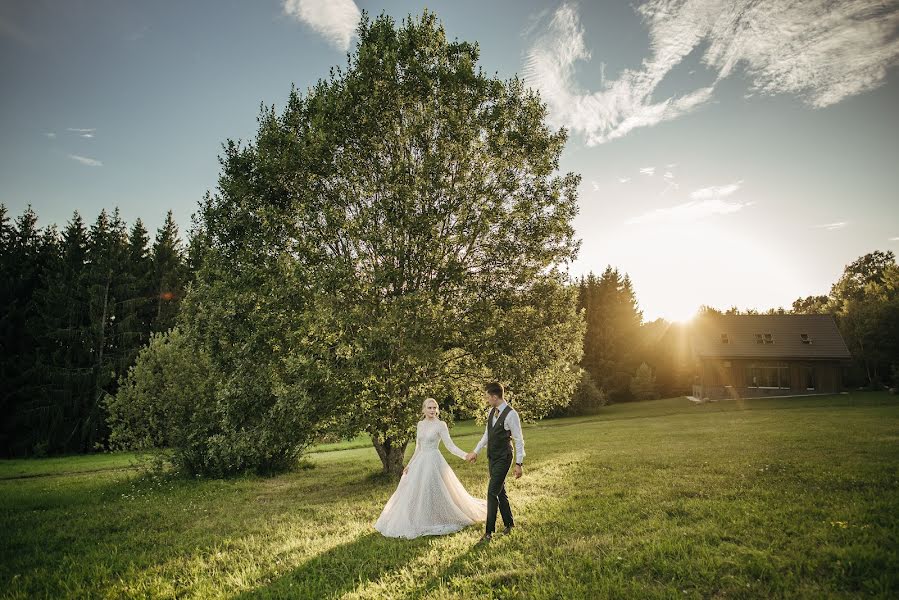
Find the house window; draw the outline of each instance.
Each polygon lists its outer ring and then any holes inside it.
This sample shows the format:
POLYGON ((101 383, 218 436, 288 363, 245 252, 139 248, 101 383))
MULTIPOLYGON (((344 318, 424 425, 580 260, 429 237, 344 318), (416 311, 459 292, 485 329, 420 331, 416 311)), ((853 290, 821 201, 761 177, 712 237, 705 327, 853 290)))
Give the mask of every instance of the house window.
POLYGON ((812 340, 809 334, 805 333, 801 333, 800 336, 802 344, 810 345, 812 342, 812 340))
POLYGON ((767 344, 773 344, 774 342, 773 337, 771 333, 765 333, 764 336, 764 343, 767 344))
POLYGON ((754 388, 783 389, 791 389, 789 367, 786 363, 764 362, 748 364, 746 375, 747 387, 754 388))
POLYGON ((801 369, 801 380, 806 390, 811 391, 817 389, 817 379, 815 366, 803 366, 801 369))
POLYGON ((721 343, 723 344, 727 344, 729 343, 728 334, 726 333, 722 333, 721 336, 721 343))
POLYGON ((756 335, 755 333, 756 343, 758 344, 762 344, 764 343, 763 336, 761 333, 757 333, 756 335))

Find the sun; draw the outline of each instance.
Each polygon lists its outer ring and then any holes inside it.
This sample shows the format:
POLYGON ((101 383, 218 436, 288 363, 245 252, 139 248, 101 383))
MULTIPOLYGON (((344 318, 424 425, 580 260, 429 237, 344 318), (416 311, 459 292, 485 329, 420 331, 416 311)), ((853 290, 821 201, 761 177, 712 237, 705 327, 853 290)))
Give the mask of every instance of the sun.
POLYGON ((802 280, 791 263, 774 248, 743 232, 735 225, 726 226, 718 220, 710 219, 684 223, 649 223, 622 227, 604 239, 581 260, 595 269, 610 264, 629 274, 645 321, 663 318, 668 321, 682 323, 690 320, 702 305, 714 306, 723 310, 732 306, 766 308, 788 304, 802 293, 802 280))

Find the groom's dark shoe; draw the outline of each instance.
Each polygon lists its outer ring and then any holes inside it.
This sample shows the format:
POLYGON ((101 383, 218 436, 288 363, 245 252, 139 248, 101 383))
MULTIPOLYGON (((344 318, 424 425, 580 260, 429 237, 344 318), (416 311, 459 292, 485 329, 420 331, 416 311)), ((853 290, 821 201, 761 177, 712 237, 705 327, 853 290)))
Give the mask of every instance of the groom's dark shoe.
POLYGON ((482 545, 490 542, 492 538, 492 534, 484 534, 478 541, 475 545, 482 545))
POLYGON ((507 535, 511 534, 513 527, 514 526, 507 526, 502 530, 501 534, 503 535, 507 535))

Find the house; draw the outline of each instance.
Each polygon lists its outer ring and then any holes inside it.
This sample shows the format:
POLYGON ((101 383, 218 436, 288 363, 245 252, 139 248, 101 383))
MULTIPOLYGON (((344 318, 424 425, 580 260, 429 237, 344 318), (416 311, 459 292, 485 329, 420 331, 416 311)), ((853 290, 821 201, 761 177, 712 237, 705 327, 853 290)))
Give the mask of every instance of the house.
POLYGON ((842 369, 850 364, 851 356, 832 315, 704 315, 693 321, 690 334, 695 366, 693 396, 699 400, 748 397, 784 396, 836 393, 842 389, 842 369))

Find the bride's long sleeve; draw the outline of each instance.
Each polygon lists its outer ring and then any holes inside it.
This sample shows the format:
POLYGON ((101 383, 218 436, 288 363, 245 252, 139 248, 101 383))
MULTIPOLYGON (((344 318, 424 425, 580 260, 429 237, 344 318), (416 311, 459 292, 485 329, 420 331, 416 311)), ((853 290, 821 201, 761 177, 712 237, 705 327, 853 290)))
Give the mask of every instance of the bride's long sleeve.
POLYGON ((441 439, 448 450, 453 454, 463 459, 466 459, 467 454, 453 442, 449 434, 447 423, 442 422, 439 432, 441 439))
POLYGON ((417 427, 417 433, 416 437, 415 448, 413 454, 410 458, 408 463, 406 465, 407 468, 412 465, 414 461, 419 454, 420 449, 421 445, 420 440, 420 421, 417 427))

